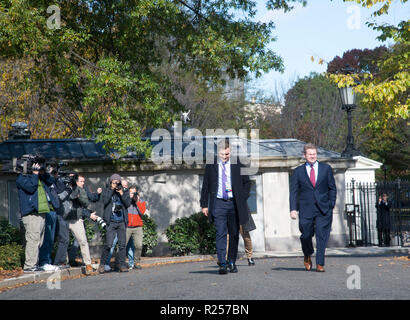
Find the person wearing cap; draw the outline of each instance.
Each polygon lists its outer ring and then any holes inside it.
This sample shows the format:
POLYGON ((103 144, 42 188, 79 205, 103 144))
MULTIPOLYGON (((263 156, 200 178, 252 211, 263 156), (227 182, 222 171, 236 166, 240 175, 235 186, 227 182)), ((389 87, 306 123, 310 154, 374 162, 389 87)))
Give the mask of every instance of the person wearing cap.
POLYGON ((118 174, 113 174, 110 178, 109 186, 102 192, 102 200, 104 208, 102 219, 107 223, 106 239, 103 250, 98 271, 101 273, 105 272, 104 266, 114 241, 115 236, 117 235, 118 241, 118 254, 116 263, 119 267, 119 272, 127 272, 128 269, 125 263, 126 247, 126 230, 128 222, 127 208, 131 205, 131 201, 129 191, 123 188, 121 184, 121 176, 118 174))

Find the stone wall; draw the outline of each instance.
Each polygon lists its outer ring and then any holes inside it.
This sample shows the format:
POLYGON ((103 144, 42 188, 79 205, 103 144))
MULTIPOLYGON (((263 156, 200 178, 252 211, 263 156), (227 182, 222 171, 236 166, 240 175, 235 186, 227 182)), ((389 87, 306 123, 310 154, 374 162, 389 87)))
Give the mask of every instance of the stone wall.
MULTIPOLYGON (((72 163, 72 167, 78 172, 84 174, 86 178, 86 183, 92 192, 96 191, 98 187, 107 188, 109 177, 114 173, 118 173, 128 180, 129 184, 137 184, 143 197, 147 202, 147 213, 156 221, 159 241, 159 245, 154 251, 154 255, 164 255, 169 254, 166 237, 164 233, 165 229, 178 218, 188 216, 200 211, 199 201, 200 197, 201 181, 200 177, 204 172, 204 166, 200 165, 196 166, 181 165, 159 166, 146 162, 130 162, 116 163, 111 162, 103 163, 82 162, 72 163)), ((280 157, 271 157, 258 160, 258 175, 262 176, 259 180, 262 185, 262 207, 264 220, 263 227, 252 232, 263 232, 265 251, 280 251, 300 249, 298 220, 291 220, 289 214, 289 177, 293 170, 303 162, 300 158, 280 157)), ((344 174, 346 169, 354 165, 354 161, 344 159, 318 159, 330 164, 334 171, 338 193, 336 206, 333 215, 333 223, 329 246, 344 246, 347 241, 346 217, 344 215, 344 174)), ((2 175, 0 179, 0 207, 2 216, 8 216, 7 187, 6 180, 12 178, 2 175)), ((98 234, 90 244, 90 250, 93 257, 99 257, 101 253, 101 238, 98 234)), ((92 208, 102 215, 102 203, 92 204, 92 208)))

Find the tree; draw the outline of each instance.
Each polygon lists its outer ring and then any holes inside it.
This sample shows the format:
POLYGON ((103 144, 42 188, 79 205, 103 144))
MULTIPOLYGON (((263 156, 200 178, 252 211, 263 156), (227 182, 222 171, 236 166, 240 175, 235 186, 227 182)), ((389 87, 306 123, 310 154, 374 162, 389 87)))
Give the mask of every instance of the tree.
POLYGON ((357 73, 361 73, 366 72, 373 74, 378 73, 379 69, 376 63, 388 52, 388 48, 384 46, 380 46, 373 49, 352 49, 344 52, 342 57, 337 56, 328 63, 327 73, 337 73, 344 69, 347 65, 351 68, 357 73))
MULTIPOLYGON (((313 73, 309 76, 298 80, 292 88, 287 93, 285 97, 285 103, 280 118, 281 124, 280 129, 282 137, 296 138, 304 141, 308 141, 316 144, 326 149, 341 152, 346 145, 347 125, 346 114, 341 108, 340 97, 338 91, 325 75, 313 73)), ((354 131, 353 133, 356 138, 356 144, 360 146, 365 138, 363 135, 359 136, 361 124, 366 120, 366 113, 356 113, 354 131)))
MULTIPOLYGON (((379 25, 374 22, 367 22, 368 26, 381 32, 379 40, 393 39, 396 43, 388 52, 378 59, 374 70, 362 70, 362 72, 352 75, 344 75, 338 72, 339 70, 332 70, 336 73, 330 75, 330 78, 341 87, 348 85, 354 85, 358 80, 361 83, 355 87, 357 92, 363 94, 362 103, 370 110, 370 119, 368 127, 375 129, 386 128, 389 121, 396 119, 409 119, 409 108, 410 96, 409 92, 410 84, 410 61, 409 57, 410 47, 410 20, 406 21, 401 21, 397 26, 385 24, 379 25)), ((382 2, 382 6, 373 13, 374 17, 382 15, 387 13, 391 4, 391 0, 343 0, 346 1, 351 1, 370 7, 382 2)), ((400 0, 403 4, 408 0, 400 0)))
MULTIPOLYGON (((172 122, 182 107, 175 97, 169 75, 161 73, 159 66, 165 60, 172 64, 177 64, 181 71, 191 72, 197 80, 215 85, 224 85, 221 75, 224 71, 232 78, 244 79, 250 74, 260 75, 264 72, 283 69, 282 59, 266 46, 272 41, 273 23, 257 23, 250 20, 255 14, 256 3, 246 0, 195 0, 187 1, 149 0, 57 1, 53 16, 47 15, 48 1, 36 0, 0 0, 0 56, 4 59, 32 61, 33 65, 29 68, 30 80, 27 87, 38 95, 38 108, 46 106, 57 114, 59 122, 69 129, 71 135, 94 136, 109 149, 116 148, 122 155, 131 148, 138 152, 146 150, 147 146, 140 138, 146 128, 163 127, 172 122), (245 18, 240 18, 232 12, 241 12, 245 18), (61 24, 58 24, 58 13, 61 17, 61 24)), ((306 3, 301 0, 268 0, 268 8, 290 10, 292 3, 306 3)))
POLYGON ((53 109, 46 105, 41 105, 39 99, 40 88, 32 82, 33 79, 30 72, 34 65, 33 60, 24 59, 10 60, 12 59, 0 60, 0 134, 0 141, 6 139, 12 124, 20 119, 26 119, 33 138, 55 138, 63 136, 67 133, 66 128, 58 119, 59 108, 53 109))
POLYGON ((190 120, 187 126, 197 129, 204 133, 207 128, 211 128, 238 129, 247 127, 246 121, 237 116, 245 113, 245 103, 242 82, 238 81, 232 80, 233 86, 210 85, 206 82, 198 80, 192 73, 179 71, 178 65, 163 63, 161 72, 169 75, 170 80, 174 89, 173 94, 175 98, 183 107, 187 112, 189 109, 189 116, 190 120))
MULTIPOLYGON (((358 69, 352 54, 344 53, 345 61, 355 68, 355 75, 343 75, 341 71, 342 63, 337 64, 338 59, 334 59, 332 67, 328 69, 331 80, 340 87, 359 84, 354 88, 359 95, 360 104, 369 112, 369 119, 362 132, 368 136, 361 147, 370 156, 389 165, 393 175, 409 176, 410 151, 409 140, 410 134, 409 121, 409 97, 410 77, 409 72, 410 62, 409 58, 410 46, 410 32, 409 19, 394 25, 385 24, 379 25, 374 21, 367 22, 368 27, 381 32, 377 39, 383 41, 390 38, 396 43, 386 50, 377 47, 371 55, 373 61, 368 68, 362 68, 362 62, 358 69)), ((388 13, 391 4, 391 0, 343 0, 352 1, 368 7, 383 3, 373 14, 373 18, 388 13)), ((354 49, 351 53, 355 52, 354 56, 359 56, 354 49)), ((401 0, 402 4, 408 0, 401 0)))
POLYGON ((399 119, 392 119, 383 130, 372 130, 366 132, 369 137, 361 147, 371 158, 384 163, 389 166, 389 174, 391 178, 397 177, 397 176, 409 178, 410 174, 409 166, 410 160, 410 127, 407 120, 398 118, 399 119))

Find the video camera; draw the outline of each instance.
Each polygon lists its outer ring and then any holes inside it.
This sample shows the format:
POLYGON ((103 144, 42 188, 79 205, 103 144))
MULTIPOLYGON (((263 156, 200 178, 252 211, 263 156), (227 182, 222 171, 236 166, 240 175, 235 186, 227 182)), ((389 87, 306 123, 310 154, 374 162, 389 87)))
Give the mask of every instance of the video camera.
POLYGON ((71 175, 67 173, 65 173, 61 175, 61 179, 65 186, 69 188, 74 189, 75 188, 77 184, 76 183, 78 176, 77 174, 71 175))
POLYGON ((78 174, 74 172, 69 170, 63 169, 61 168, 68 166, 68 162, 64 161, 58 163, 57 164, 53 163, 48 164, 47 168, 48 168, 51 175, 56 176, 63 182, 65 186, 73 190, 76 186, 76 182, 78 179, 78 174))
POLYGON ((54 176, 56 175, 60 175, 61 176, 69 173, 68 171, 64 170, 61 169, 61 168, 69 165, 68 162, 64 161, 62 161, 56 164, 54 163, 49 163, 47 167, 48 168, 52 170, 49 170, 49 173, 54 176))
POLYGON ((45 170, 46 166, 46 160, 43 156, 39 155, 36 155, 29 154, 25 155, 20 156, 22 157, 17 158, 13 158, 12 163, 6 163, 3 167, 3 171, 9 172, 13 172, 19 174, 23 173, 24 174, 31 174, 33 171, 33 165, 35 164, 39 164, 40 168, 38 170, 40 171, 45 170))

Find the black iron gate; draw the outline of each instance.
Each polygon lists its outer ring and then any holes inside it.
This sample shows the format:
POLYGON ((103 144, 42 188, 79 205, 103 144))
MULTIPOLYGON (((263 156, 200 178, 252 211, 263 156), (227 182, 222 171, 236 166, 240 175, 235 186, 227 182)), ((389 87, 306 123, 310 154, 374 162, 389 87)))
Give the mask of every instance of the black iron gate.
POLYGON ((346 184, 346 204, 345 208, 349 232, 349 246, 365 246, 380 245, 379 240, 377 226, 377 212, 376 203, 382 194, 386 193, 391 204, 390 213, 390 245, 395 246, 410 246, 410 182, 400 180, 371 183, 356 182, 353 178, 352 181, 346 184))

